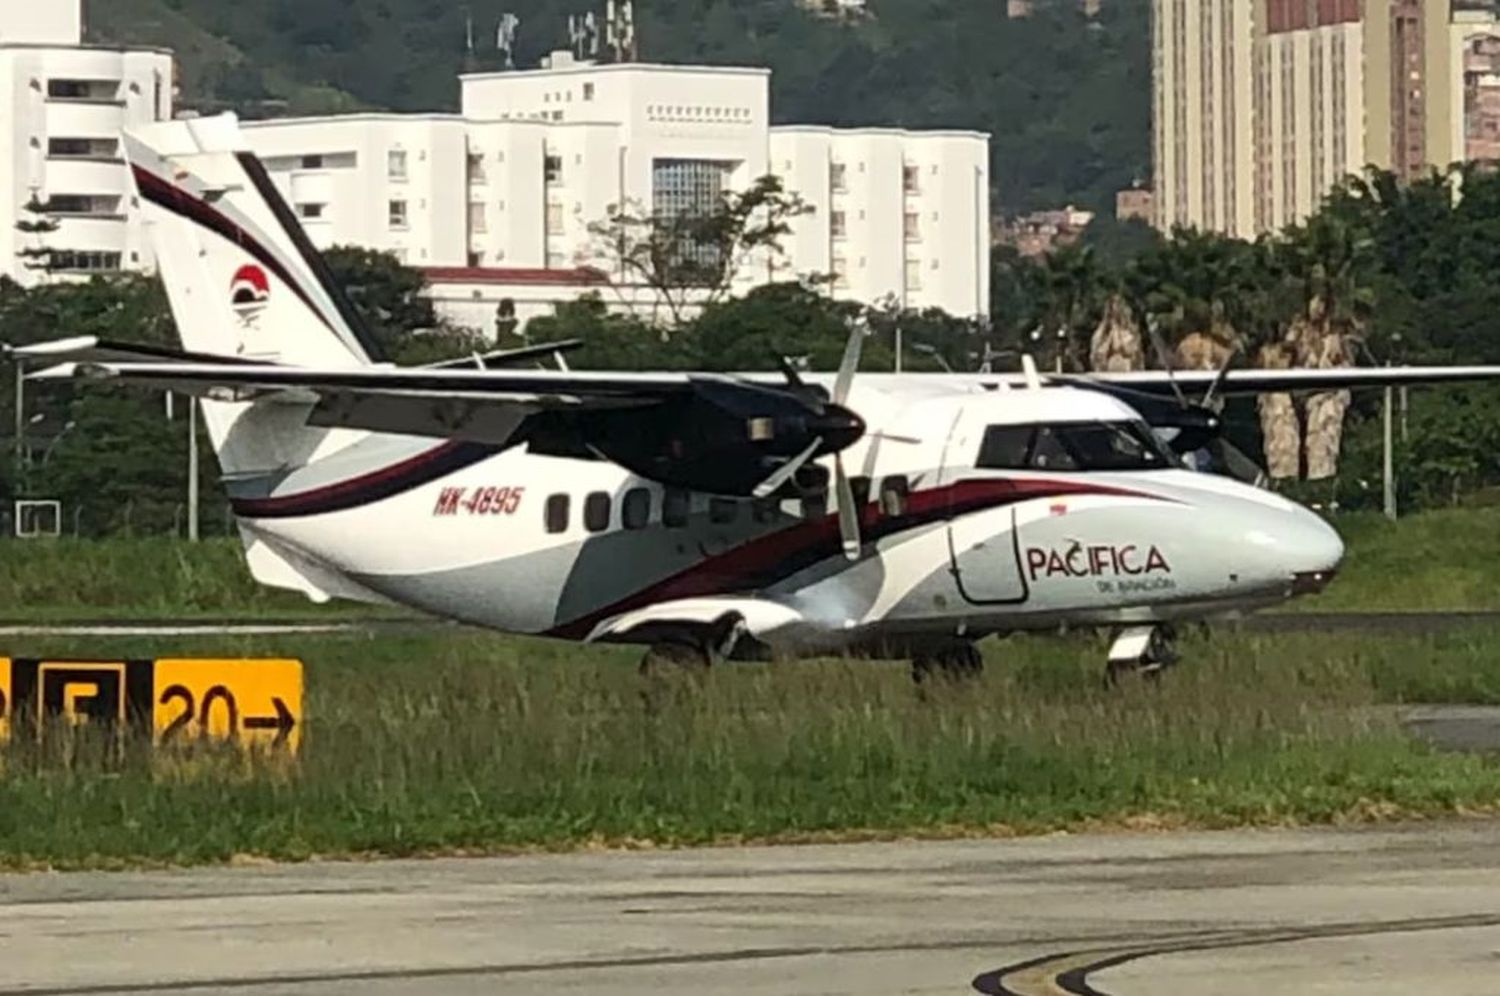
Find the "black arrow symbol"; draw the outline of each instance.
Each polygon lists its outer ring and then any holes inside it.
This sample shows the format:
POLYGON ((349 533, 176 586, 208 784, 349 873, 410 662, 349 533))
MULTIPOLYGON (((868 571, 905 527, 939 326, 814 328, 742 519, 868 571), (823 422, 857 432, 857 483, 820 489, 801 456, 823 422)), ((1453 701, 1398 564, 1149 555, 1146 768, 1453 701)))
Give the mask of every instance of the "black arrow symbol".
POLYGON ((296 719, 281 697, 272 697, 272 703, 277 715, 259 717, 247 716, 244 721, 245 730, 276 730, 277 734, 273 746, 282 746, 296 725, 296 719))

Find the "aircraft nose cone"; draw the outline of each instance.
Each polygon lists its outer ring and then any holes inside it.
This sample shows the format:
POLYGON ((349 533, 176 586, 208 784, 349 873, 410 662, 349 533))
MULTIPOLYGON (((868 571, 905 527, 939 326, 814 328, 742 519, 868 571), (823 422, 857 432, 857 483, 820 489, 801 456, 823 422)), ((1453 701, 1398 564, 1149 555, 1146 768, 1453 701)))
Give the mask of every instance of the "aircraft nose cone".
POLYGON ((1320 592, 1334 577, 1345 553, 1344 543, 1336 531, 1321 517, 1308 509, 1297 507, 1280 516, 1272 526, 1258 531, 1254 539, 1271 550, 1276 566, 1276 571, 1289 581, 1292 595, 1320 592))

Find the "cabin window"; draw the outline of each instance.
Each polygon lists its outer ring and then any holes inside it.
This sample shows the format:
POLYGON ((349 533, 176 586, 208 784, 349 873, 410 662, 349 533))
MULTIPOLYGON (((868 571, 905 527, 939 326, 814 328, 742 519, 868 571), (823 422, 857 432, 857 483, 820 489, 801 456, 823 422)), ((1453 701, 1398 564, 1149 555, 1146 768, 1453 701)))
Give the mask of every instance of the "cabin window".
POLYGON ((545 525, 548 533, 562 533, 567 530, 570 514, 570 496, 566 494, 555 494, 548 497, 545 506, 545 525))
POLYGON ((624 528, 632 530, 642 529, 649 523, 651 510, 651 494, 649 490, 644 488, 636 488, 628 491, 625 495, 622 506, 622 523, 624 528))
POLYGON ((976 468, 1005 470, 1024 469, 1029 466, 1028 459, 1034 428, 1030 426, 1013 426, 998 425, 987 427, 976 464, 976 468))
POLYGON ((759 524, 772 524, 778 519, 779 503, 774 499, 757 499, 752 504, 752 515, 755 522, 759 524))
POLYGON ((905 515, 908 507, 909 487, 908 479, 901 475, 893 475, 882 479, 880 487, 880 501, 882 514, 889 517, 895 517, 905 515))
POLYGON ((584 514, 584 525, 591 532, 597 533, 607 530, 610 524, 611 506, 611 499, 609 494, 604 492, 589 493, 585 501, 584 514))
POLYGON ((711 498, 709 504, 709 514, 710 522, 717 525, 725 525, 734 523, 738 515, 739 503, 733 500, 721 498, 711 498))
POLYGON ((870 502, 872 479, 867 476, 857 476, 850 479, 850 486, 856 506, 862 506, 870 502))
POLYGON ((663 524, 669 528, 682 528, 688 525, 691 507, 691 497, 689 492, 678 489, 669 489, 664 493, 663 504, 663 524))
POLYGON ((817 520, 826 517, 828 513, 828 495, 825 490, 804 493, 801 497, 801 514, 804 519, 811 520, 817 520))

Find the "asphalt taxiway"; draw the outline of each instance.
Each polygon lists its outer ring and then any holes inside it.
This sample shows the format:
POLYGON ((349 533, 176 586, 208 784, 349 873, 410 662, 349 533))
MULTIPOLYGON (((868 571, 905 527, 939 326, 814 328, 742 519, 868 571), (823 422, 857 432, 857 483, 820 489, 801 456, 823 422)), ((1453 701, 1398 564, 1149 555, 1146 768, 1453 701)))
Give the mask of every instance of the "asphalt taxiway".
POLYGON ((115 874, 0 876, 0 993, 113 994, 153 992, 392 996, 422 993, 800 994, 969 993, 1051 994, 1346 993, 1500 993, 1500 822, 1477 821, 1378 829, 1106 834, 1015 840, 975 840, 249 867, 115 874))

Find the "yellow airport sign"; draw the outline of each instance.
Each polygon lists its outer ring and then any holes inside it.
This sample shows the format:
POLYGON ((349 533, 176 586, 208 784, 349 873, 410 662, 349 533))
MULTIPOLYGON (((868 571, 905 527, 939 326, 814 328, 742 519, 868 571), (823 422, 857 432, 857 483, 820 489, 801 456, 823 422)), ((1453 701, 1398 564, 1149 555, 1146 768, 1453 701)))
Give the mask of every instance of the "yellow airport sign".
POLYGON ((284 748, 294 752, 300 747, 303 719, 303 664, 298 660, 160 659, 154 662, 152 724, 155 743, 161 745, 203 738, 232 740, 253 747, 284 748))
POLYGON ((37 729, 42 729, 48 716, 60 716, 71 726, 94 725, 123 727, 126 717, 126 662, 65 661, 40 663, 37 671, 39 692, 35 701, 37 729))
POLYGON ((0 658, 0 743, 8 741, 10 736, 10 721, 12 700, 11 673, 11 661, 7 658, 0 658))
POLYGON ((276 659, 51 660, 0 657, 0 743, 22 730, 39 736, 62 723, 70 727, 89 725, 149 735, 157 746, 208 739, 225 740, 250 748, 296 752, 302 740, 304 685, 301 661, 276 659))

